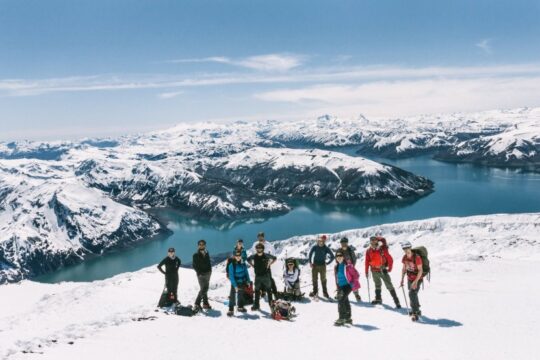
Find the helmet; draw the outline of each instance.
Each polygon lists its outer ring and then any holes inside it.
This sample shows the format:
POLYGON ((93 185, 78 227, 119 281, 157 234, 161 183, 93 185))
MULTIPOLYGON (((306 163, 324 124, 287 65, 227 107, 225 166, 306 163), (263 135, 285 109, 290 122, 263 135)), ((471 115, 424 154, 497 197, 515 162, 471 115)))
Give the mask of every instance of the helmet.
POLYGON ((412 245, 410 241, 406 240, 405 240, 401 242, 400 243, 402 249, 412 248, 412 245))

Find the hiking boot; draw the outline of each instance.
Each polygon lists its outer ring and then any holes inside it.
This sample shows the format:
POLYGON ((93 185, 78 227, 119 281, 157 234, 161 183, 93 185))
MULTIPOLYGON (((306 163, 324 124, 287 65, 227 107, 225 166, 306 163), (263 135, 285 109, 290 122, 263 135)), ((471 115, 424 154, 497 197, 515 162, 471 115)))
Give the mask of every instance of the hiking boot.
POLYGON ((346 325, 347 324, 351 324, 352 326, 353 320, 352 322, 352 318, 349 318, 345 320, 346 325))
POLYGON ((329 292, 324 291, 326 292, 323 292, 323 296, 328 299, 330 299, 330 297, 328 293, 329 292))
POLYGON ((396 309, 400 309, 401 307, 399 299, 395 291, 396 290, 391 290, 390 293, 394 301, 396 309))
POLYGON ((201 311, 201 307, 197 304, 196 303, 193 307, 193 312, 195 313, 199 313, 197 312, 201 311))
POLYGON ((354 294, 356 301, 361 302, 361 298, 358 292, 355 292, 354 294))
POLYGON ((227 312, 227 316, 230 317, 232 317, 234 314, 234 310, 231 310, 231 309, 227 312))
POLYGON ((319 296, 318 295, 318 291, 315 291, 315 290, 309 293, 310 298, 311 297, 319 296))
POLYGON ((242 313, 246 313, 248 311, 243 307, 239 307, 237 310, 242 313))
POLYGON ((260 307, 256 305, 253 305, 251 308, 252 311, 256 311, 260 310, 260 307))
POLYGON ((202 308, 206 310, 211 310, 212 308, 207 302, 205 305, 204 303, 202 308))
POLYGON ((378 304, 382 304, 381 289, 376 289, 375 292, 375 298, 371 303, 374 305, 378 304))
POLYGON ((339 319, 334 322, 335 327, 336 326, 342 326, 346 324, 347 324, 347 320, 345 319, 339 319))

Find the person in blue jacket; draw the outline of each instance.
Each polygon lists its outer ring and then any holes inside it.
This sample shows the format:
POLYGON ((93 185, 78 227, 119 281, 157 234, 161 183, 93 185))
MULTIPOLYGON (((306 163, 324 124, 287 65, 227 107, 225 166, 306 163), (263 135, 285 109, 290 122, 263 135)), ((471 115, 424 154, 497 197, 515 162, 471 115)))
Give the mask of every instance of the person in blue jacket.
POLYGON ((228 265, 227 271, 229 279, 231 283, 231 287, 229 299, 229 309, 227 316, 234 316, 234 306, 237 305, 237 311, 244 313, 247 311, 244 307, 244 293, 245 289, 251 281, 246 263, 242 258, 242 251, 236 250, 231 262, 228 265))
POLYGON ((346 276, 346 265, 344 259, 344 254, 341 249, 336 252, 335 258, 337 263, 334 269, 337 289, 338 291, 338 309, 339 317, 337 321, 336 319, 335 326, 341 326, 347 324, 352 324, 351 313, 351 308, 348 296, 352 292, 352 288, 346 276))
POLYGON ((326 235, 322 235, 317 239, 317 244, 312 247, 309 253, 308 259, 312 270, 312 281, 313 291, 309 294, 311 298, 312 297, 316 297, 318 294, 318 278, 320 275, 323 292, 324 297, 329 298, 329 295, 327 290, 326 267, 328 265, 334 260, 334 255, 330 248, 325 244, 326 240, 326 235))
POLYGON ((233 250, 233 254, 237 251, 241 251, 242 255, 242 259, 245 263, 247 260, 247 253, 245 248, 244 245, 243 239, 238 239, 236 244, 233 250))

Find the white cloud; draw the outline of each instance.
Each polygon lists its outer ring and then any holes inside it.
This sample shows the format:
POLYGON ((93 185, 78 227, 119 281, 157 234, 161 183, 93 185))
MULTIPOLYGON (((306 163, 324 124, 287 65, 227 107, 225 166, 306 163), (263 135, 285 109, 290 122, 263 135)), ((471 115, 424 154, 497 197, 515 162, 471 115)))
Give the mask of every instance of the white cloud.
POLYGON ((226 57, 219 56, 217 57, 210 57, 194 59, 181 59, 166 61, 169 63, 187 63, 210 62, 219 63, 242 67, 262 71, 277 71, 282 72, 287 71, 302 65, 305 59, 305 56, 289 54, 268 54, 253 56, 237 59, 233 59, 226 57))
POLYGON ((184 91, 177 91, 175 92, 166 92, 158 94, 158 97, 162 99, 169 99, 174 98, 184 93, 184 91))
POLYGON ((354 116, 361 113, 371 116, 395 116, 428 113, 483 110, 495 108, 503 108, 540 105, 540 76, 532 77, 513 77, 493 78, 489 77, 444 79, 445 78, 390 81, 375 81, 357 85, 343 84, 326 84, 290 89, 284 89, 259 93, 254 96, 263 101, 292 103, 298 105, 303 105, 307 112, 314 116, 323 113, 330 113, 341 116, 354 116))
POLYGON ((101 75, 43 79, 10 79, 0 80, 0 96, 33 96, 43 94, 59 92, 77 92, 162 89, 172 92, 176 89, 191 87, 212 86, 221 86, 239 84, 250 85, 254 92, 257 85, 272 84, 295 84, 339 82, 348 83, 360 83, 358 82, 407 79, 454 78, 501 77, 532 76, 540 75, 540 64, 515 64, 507 65, 472 67, 434 67, 410 68, 395 66, 357 66, 333 68, 315 68, 308 71, 293 71, 285 73, 225 74, 206 74, 189 77, 183 77, 176 75, 135 75, 112 76, 101 75))
POLYGON ((487 54, 491 54, 492 52, 492 45, 491 47, 492 40, 490 39, 484 39, 474 45, 479 48, 483 51, 483 52, 487 54))

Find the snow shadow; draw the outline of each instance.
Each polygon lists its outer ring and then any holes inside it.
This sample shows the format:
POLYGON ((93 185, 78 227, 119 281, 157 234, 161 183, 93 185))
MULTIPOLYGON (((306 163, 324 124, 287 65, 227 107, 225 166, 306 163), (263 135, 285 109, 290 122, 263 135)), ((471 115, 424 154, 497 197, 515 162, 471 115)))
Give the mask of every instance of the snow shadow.
POLYGON ((361 329, 365 331, 370 331, 379 330, 381 329, 375 326, 364 324, 366 325, 358 324, 353 324, 352 327, 355 327, 361 329))
POLYGON ((236 317, 239 319, 246 320, 255 320, 260 319, 260 316, 258 315, 245 313, 236 317))
POLYGON ((464 325, 458 321, 447 319, 442 318, 438 319, 433 319, 422 315, 421 320, 419 323, 424 324, 430 325, 434 325, 445 328, 452 327, 459 327, 464 325))
POLYGON ((212 309, 213 310, 207 310, 205 314, 204 315, 208 317, 215 318, 221 317, 222 313, 220 310, 216 310, 212 309))

